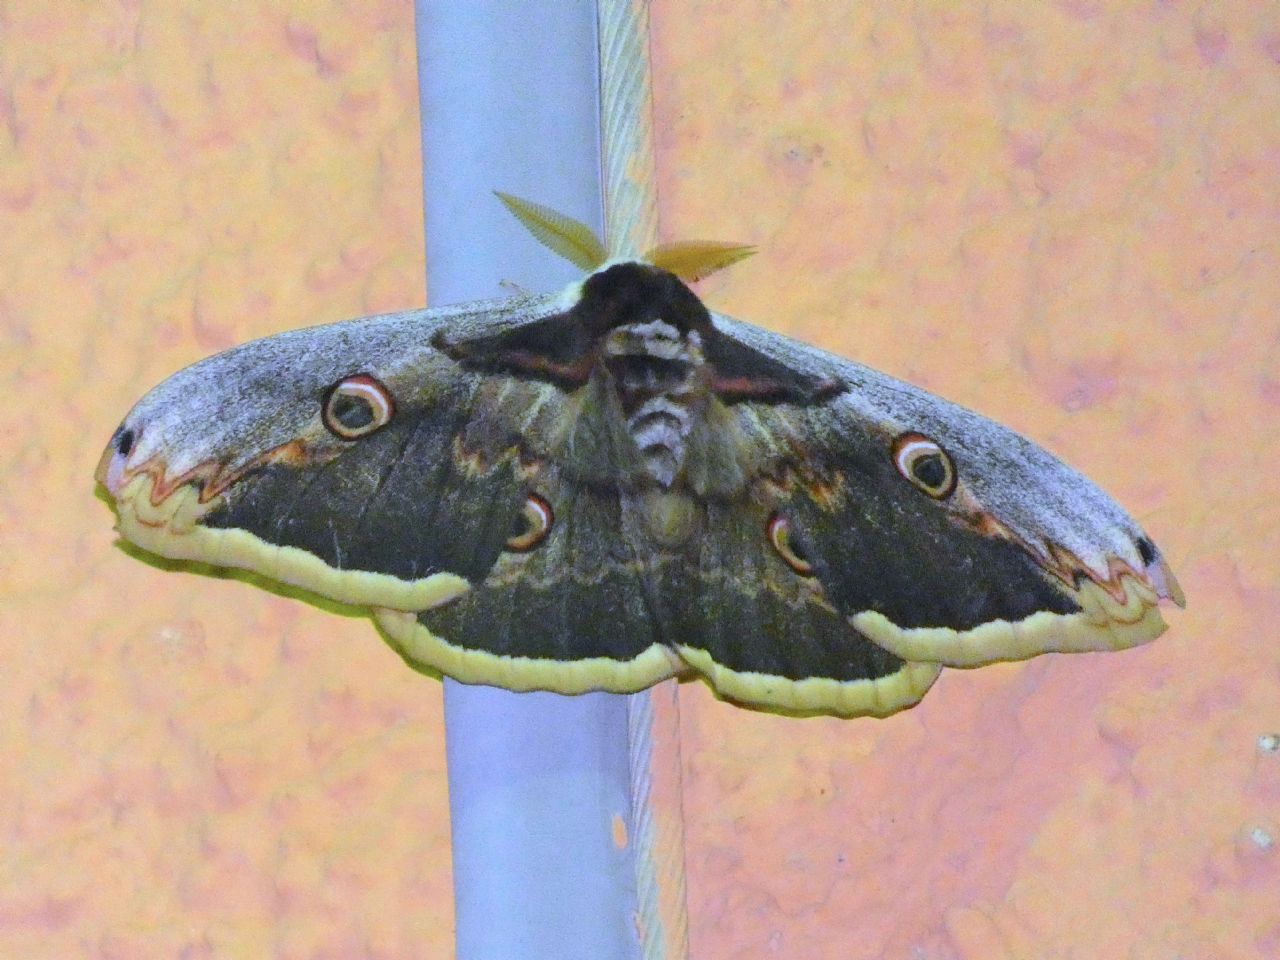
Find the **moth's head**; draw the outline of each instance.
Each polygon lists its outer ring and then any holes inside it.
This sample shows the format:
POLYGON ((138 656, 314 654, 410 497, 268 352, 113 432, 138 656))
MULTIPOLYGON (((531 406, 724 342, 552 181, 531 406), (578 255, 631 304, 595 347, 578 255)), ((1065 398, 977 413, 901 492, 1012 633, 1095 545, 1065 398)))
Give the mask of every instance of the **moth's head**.
POLYGON ((697 331, 705 332, 711 323, 710 315, 703 304, 680 277, 666 270, 643 261, 610 261, 576 285, 573 308, 587 332, 594 336, 603 335, 618 327, 661 321, 672 326, 681 334, 697 331))

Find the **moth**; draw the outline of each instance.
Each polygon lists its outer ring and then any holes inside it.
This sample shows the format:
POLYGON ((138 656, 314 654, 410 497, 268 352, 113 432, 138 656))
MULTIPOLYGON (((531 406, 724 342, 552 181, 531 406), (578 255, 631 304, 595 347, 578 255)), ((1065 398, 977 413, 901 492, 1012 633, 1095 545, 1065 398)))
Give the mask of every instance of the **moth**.
POLYGON ((750 250, 703 242, 660 247, 642 258, 611 260, 587 227, 533 203, 503 197, 534 234, 587 271, 564 292, 389 314, 288 332, 246 344, 188 367, 149 392, 123 420, 104 452, 95 475, 114 501, 121 535, 161 556, 250 570, 335 600, 367 607, 395 650, 415 669, 513 689, 636 691, 674 675, 702 675, 724 699, 785 712, 884 716, 918 702, 945 666, 968 667, 1055 651, 1117 650, 1149 641, 1164 630, 1159 601, 1184 602, 1173 572, 1151 539, 1109 496, 1046 451, 994 422, 884 374, 707 309, 688 284, 750 250))

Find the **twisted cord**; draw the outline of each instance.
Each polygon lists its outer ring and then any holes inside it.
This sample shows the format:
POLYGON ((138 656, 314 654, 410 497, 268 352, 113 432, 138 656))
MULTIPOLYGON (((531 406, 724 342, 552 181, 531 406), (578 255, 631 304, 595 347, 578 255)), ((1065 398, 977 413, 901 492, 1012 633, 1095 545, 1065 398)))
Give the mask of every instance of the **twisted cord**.
MULTIPOLYGON (((688 960, 688 933, 681 798, 677 682, 669 681, 629 697, 628 712, 632 842, 635 859, 638 909, 637 926, 644 960, 688 960)), ((606 246, 610 256, 636 256, 654 247, 658 235, 649 50, 649 0, 598 0, 598 33, 600 70, 602 186, 606 246)))
POLYGON ((602 163, 605 235, 610 256, 635 256, 651 248, 656 241, 658 223, 654 171, 652 96, 650 81, 648 0, 598 0, 598 33, 600 54, 602 163))

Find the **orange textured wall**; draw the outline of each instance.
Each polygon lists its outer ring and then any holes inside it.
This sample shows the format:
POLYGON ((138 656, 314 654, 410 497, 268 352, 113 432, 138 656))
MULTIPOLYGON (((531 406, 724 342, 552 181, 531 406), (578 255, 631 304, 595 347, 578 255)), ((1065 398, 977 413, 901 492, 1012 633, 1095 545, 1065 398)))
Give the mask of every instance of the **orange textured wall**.
POLYGON ((408 671, 365 620, 339 617, 229 580, 167 572, 136 561, 114 545, 107 508, 94 498, 91 474, 98 449, 140 392, 188 362, 256 335, 424 302, 416 72, 411 2, 379 3, 10 3, 0 15, 0 365, 18 400, 1 405, 7 455, 0 462, 3 682, 0 697, 0 956, 32 958, 446 957, 451 955, 452 902, 439 685, 408 671))
MULTIPOLYGON (((692 946, 696 960, 1024 960, 1262 960, 1280 955, 1280 754, 1265 736, 1280 733, 1280 503, 1275 494, 1280 463, 1280 20, 1267 2, 951 3, 655 0, 653 16, 663 233, 757 242, 761 255, 703 285, 714 306, 878 366, 1011 423, 1093 476, 1132 510, 1169 554, 1190 599, 1168 635, 1144 649, 946 673, 918 708, 885 721, 793 720, 731 708, 694 683, 681 688, 692 946)), ((424 302, 412 9, 408 3, 0 3, 0 373, 12 391, 0 410, 0 797, 0 957, 450 957, 452 912, 439 684, 410 673, 367 625, 216 576, 177 573, 139 562, 117 547, 90 477, 102 444, 137 395, 183 364, 256 335, 424 302)))

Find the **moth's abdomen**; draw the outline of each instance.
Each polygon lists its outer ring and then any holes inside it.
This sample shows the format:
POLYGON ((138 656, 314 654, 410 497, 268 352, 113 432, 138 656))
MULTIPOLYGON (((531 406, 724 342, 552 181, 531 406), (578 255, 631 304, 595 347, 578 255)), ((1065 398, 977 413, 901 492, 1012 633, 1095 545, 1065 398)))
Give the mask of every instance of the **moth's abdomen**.
POLYGON ((697 331, 683 333, 675 326, 662 320, 622 325, 611 331, 603 344, 603 359, 626 419, 627 432, 640 452, 647 473, 663 487, 671 487, 684 462, 688 439, 701 402, 699 369, 704 365, 697 331))
POLYGON ((645 401, 628 420, 628 430, 642 455, 648 472, 664 487, 669 487, 683 462, 686 442, 690 431, 690 413, 687 407, 664 395, 645 401))

